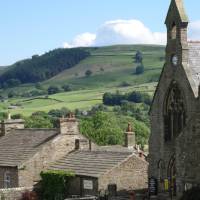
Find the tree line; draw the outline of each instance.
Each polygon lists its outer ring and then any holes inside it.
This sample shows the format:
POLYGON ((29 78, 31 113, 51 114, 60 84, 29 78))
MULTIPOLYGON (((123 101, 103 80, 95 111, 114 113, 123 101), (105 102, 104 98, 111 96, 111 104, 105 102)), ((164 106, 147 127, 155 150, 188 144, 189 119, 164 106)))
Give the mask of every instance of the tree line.
POLYGON ((9 67, 8 68, 0 77, 0 81, 1 87, 12 87, 16 86, 20 84, 29 83, 34 83, 46 80, 56 75, 64 70, 72 67, 77 64, 82 60, 91 55, 90 54, 90 53, 81 48, 67 49, 63 49, 59 48, 61 49, 56 49, 45 54, 40 56, 39 55, 35 55, 30 59, 23 60, 16 63, 9 67))
POLYGON ((122 105, 124 101, 127 101, 137 103, 145 103, 147 105, 151 105, 152 99, 152 98, 149 94, 136 91, 133 92, 122 94, 118 92, 114 93, 109 93, 111 92, 104 93, 103 97, 103 101, 104 105, 114 106, 118 105, 122 105))

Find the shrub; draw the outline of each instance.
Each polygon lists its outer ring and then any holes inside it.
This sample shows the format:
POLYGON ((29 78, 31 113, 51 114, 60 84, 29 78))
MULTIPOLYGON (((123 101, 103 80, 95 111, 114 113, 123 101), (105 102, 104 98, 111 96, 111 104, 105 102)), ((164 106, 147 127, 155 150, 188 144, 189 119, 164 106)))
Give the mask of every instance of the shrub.
POLYGON ((8 92, 8 98, 12 98, 17 96, 17 93, 14 91, 12 90, 8 92))
POLYGON ((60 89, 56 86, 49 86, 48 91, 48 93, 49 95, 58 93, 59 91, 60 93, 60 89))
POLYGON ((73 91, 72 90, 72 89, 71 85, 63 85, 62 87, 65 92, 73 91))
POLYGON ((90 76, 91 76, 93 72, 90 70, 88 70, 85 72, 85 76, 89 77, 90 76))
POLYGON ((64 199, 68 184, 70 180, 70 179, 74 177, 74 173, 70 172, 49 170, 45 172, 41 172, 41 175, 40 173, 42 180, 41 182, 42 186, 42 199, 54 200, 57 199, 64 199))

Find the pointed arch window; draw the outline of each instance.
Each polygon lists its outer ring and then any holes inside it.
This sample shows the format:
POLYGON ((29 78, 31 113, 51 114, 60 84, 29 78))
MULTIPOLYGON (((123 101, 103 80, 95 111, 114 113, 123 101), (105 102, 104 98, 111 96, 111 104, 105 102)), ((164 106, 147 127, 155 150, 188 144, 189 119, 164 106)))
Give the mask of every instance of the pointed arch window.
POLYGON ((171 84, 171 86, 166 99, 165 106, 164 115, 165 141, 170 141, 174 138, 175 138, 180 134, 184 127, 186 123, 186 113, 183 95, 182 92, 175 81, 171 84))
POLYGON ((177 35, 177 27, 174 21, 171 28, 171 39, 176 39, 177 35))

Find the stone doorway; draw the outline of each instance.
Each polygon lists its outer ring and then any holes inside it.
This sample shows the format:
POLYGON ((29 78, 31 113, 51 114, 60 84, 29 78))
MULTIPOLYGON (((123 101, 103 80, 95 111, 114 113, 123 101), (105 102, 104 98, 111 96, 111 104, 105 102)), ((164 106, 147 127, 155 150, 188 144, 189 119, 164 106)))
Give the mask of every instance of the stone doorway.
POLYGON ((169 182, 169 190, 171 199, 175 199, 177 190, 176 183, 176 169, 175 160, 176 162, 175 156, 172 156, 169 162, 168 169, 168 173, 167 171, 169 182))

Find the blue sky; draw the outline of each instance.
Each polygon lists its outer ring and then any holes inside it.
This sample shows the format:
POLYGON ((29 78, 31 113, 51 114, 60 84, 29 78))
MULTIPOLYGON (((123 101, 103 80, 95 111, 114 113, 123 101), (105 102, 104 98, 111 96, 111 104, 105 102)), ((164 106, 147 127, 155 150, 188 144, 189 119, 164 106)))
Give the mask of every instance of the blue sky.
MULTIPOLYGON (((34 54, 40 54, 55 48, 66 46, 75 46, 82 45, 86 46, 95 45, 102 45, 120 43, 149 43, 159 43, 163 39, 165 31, 164 21, 171 0, 1 0, 0 3, 0 66, 11 64, 18 60, 29 57, 34 54), (151 36, 146 33, 147 40, 141 41, 138 37, 139 31, 133 39, 128 33, 134 33, 134 29, 129 30, 130 26, 135 27, 135 31, 139 26, 142 30, 147 29, 151 32, 151 36), (122 34, 126 34, 126 38, 121 38, 122 34), (113 41, 111 41, 108 35, 112 36, 113 41), (159 31, 159 34, 154 33, 159 31)), ((195 28, 200 27, 200 17, 199 11, 200 5, 200 1, 194 0, 185 0, 185 6, 191 22, 199 22, 194 24, 195 28)))

